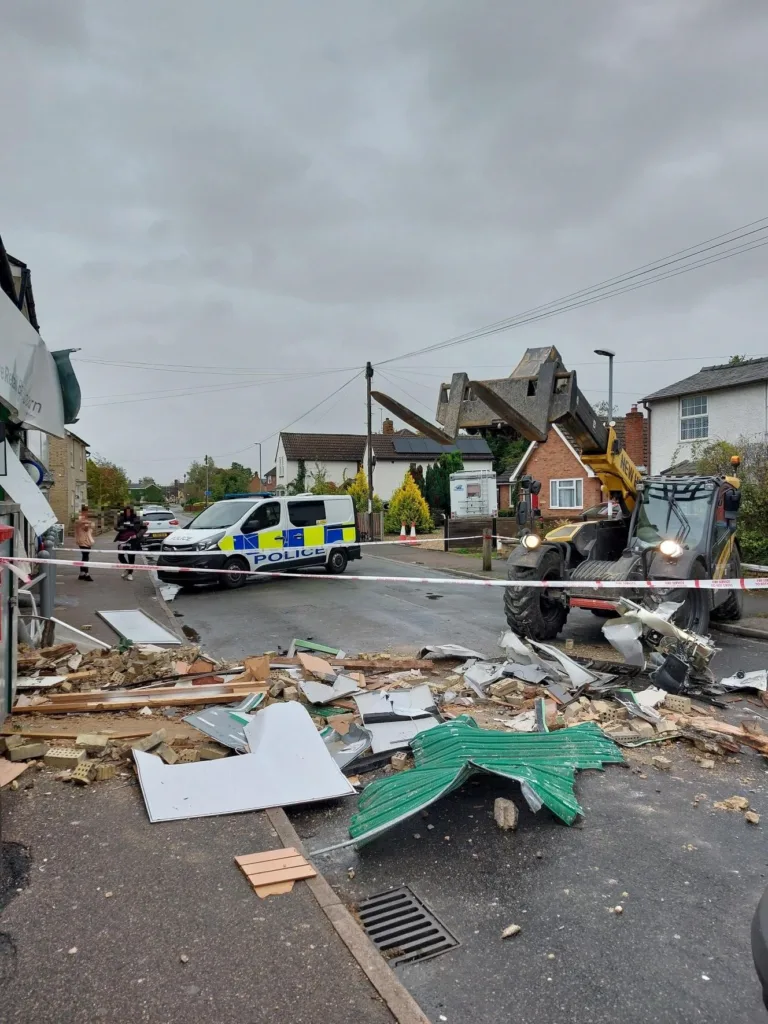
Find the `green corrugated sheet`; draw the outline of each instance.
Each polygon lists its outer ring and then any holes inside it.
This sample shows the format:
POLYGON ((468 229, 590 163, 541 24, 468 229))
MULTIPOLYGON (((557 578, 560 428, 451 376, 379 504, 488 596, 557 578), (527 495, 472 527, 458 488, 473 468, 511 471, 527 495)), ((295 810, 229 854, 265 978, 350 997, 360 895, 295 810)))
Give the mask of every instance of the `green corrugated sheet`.
POLYGON ((549 733, 511 734, 478 728, 472 719, 463 717, 422 733, 410 742, 417 767, 377 781, 366 787, 360 798, 357 812, 350 822, 350 835, 361 844, 420 811, 460 786, 475 773, 486 772, 519 781, 529 804, 535 811, 544 805, 569 826, 582 811, 573 790, 575 770, 602 769, 604 764, 624 762, 620 749, 592 722, 549 733))

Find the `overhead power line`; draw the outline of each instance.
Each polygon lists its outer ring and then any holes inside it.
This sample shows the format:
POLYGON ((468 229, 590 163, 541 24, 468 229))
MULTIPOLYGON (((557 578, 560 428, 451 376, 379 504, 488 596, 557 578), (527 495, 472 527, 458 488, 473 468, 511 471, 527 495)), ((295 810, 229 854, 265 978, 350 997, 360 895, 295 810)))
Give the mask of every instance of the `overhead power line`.
POLYGON ((768 244, 768 217, 762 217, 739 227, 620 274, 593 285, 531 308, 513 316, 470 332, 381 361, 373 365, 381 366, 459 345, 493 334, 551 317, 578 308, 608 299, 733 257, 768 244))

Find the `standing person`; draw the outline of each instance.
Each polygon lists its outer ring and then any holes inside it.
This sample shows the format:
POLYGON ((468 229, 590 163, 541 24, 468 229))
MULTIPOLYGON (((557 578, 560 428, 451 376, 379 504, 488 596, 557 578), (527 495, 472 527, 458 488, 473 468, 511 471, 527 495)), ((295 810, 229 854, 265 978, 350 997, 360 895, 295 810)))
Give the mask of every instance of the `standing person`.
POLYGON ((118 557, 119 562, 128 566, 121 577, 129 581, 133 581, 133 571, 132 567, 135 563, 135 551, 142 551, 141 538, 144 531, 144 525, 131 505, 125 507, 123 511, 118 518, 116 539, 120 553, 118 557), (127 551, 131 553, 124 554, 127 551))
POLYGON ((75 543, 81 550, 82 561, 87 564, 80 566, 79 580, 88 581, 93 581, 87 565, 90 557, 90 550, 94 543, 93 526, 87 505, 83 505, 79 516, 76 521, 74 529, 75 543))

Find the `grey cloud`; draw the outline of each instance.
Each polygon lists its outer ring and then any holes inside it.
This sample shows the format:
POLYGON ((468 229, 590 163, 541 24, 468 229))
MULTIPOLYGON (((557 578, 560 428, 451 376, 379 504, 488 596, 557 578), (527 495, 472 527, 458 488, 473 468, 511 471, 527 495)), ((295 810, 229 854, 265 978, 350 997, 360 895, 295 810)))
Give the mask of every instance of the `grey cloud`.
MULTIPOLYGON (((30 263, 44 335, 51 345, 79 347, 87 358, 180 363, 177 374, 80 363, 85 400, 135 391, 236 385, 235 390, 86 407, 79 429, 136 475, 155 470, 162 479, 183 472, 189 455, 231 451, 271 434, 341 384, 353 371, 280 383, 244 380, 244 372, 355 367, 492 322, 761 215, 768 159, 765 54, 768 8, 757 0, 664 0, 612 5, 596 0, 570 4, 448 0, 286 2, 113 0, 97 4, 6 0, 0 50, 0 85, 17 99, 17 114, 7 126, 0 186, 11 197, 0 229, 10 250, 30 263), (218 366, 232 375, 181 372, 193 364, 218 366)), ((594 398, 605 390, 605 374, 590 351, 603 344, 617 348, 617 389, 623 402, 689 373, 698 363, 621 364, 628 359, 761 351, 766 249, 523 329, 393 367, 396 394, 434 408, 436 384, 454 368, 512 367, 527 344, 556 344, 594 398)), ((358 381, 300 425, 308 429, 363 429, 363 389, 358 381)))

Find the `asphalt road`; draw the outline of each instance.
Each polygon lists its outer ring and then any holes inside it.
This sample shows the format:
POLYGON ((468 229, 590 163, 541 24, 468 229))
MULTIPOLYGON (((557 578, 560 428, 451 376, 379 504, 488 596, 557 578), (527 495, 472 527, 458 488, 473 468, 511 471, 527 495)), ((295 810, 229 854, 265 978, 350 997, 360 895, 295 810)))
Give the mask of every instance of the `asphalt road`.
MULTIPOLYGON (((220 657, 239 658, 254 653, 288 647, 293 638, 310 639, 351 652, 389 649, 411 651, 429 643, 459 643, 491 656, 498 655, 497 640, 506 626, 503 614, 501 588, 467 585, 446 574, 380 557, 368 555, 348 567, 348 575, 427 576, 443 581, 432 584, 367 583, 342 577, 330 577, 322 570, 297 573, 291 578, 260 578, 235 591, 219 590, 215 585, 199 587, 177 596, 170 608, 182 616, 181 622, 199 632, 204 645, 220 657)), ((712 665, 715 671, 724 675, 766 666, 766 647, 763 642, 717 634, 717 644, 722 648, 712 665)), ((601 642, 601 621, 587 611, 572 611, 564 635, 589 643, 601 642)))
MULTIPOLYGON (((768 822, 765 763, 750 752, 707 771, 693 762, 694 748, 682 743, 663 752, 675 762, 670 773, 648 766, 655 749, 633 752, 630 767, 581 774, 576 787, 586 813, 582 823, 568 830, 544 811, 535 816, 525 809, 517 786, 480 779, 432 807, 427 817, 410 820, 358 852, 344 851, 321 858, 318 865, 351 903, 393 885, 410 884, 460 940, 459 948, 425 963, 399 969, 401 977, 433 1021, 497 1024, 516 1018, 535 1024, 560 1024, 564 1019, 586 1024, 648 1024, 766 1020, 749 947, 749 924, 768 875, 768 854, 763 826, 749 826, 739 813, 716 810, 712 803, 735 794, 745 795, 768 822), (493 798, 510 795, 522 809, 519 829, 513 834, 499 832, 492 819, 493 798), (500 932, 511 922, 523 926, 520 937, 502 942, 500 932), (608 912, 617 903, 625 908, 621 916, 608 912)), ((414 648, 426 643, 456 642, 493 655, 504 623, 499 589, 439 584, 366 583, 304 575, 295 579, 263 580, 231 593, 208 589, 178 596, 173 606, 213 652, 232 657, 286 646, 295 635, 342 647, 347 651, 414 648)), ((311 851, 344 840, 354 800, 326 808, 292 812, 292 819, 311 851)), ((721 674, 766 666, 765 644, 718 634, 721 651, 712 667, 721 674)), ((351 570, 367 575, 415 576, 415 567, 368 555, 351 570)), ((566 634, 591 643, 600 640, 600 621, 587 612, 573 612, 566 634)), ((760 715, 760 711, 740 704, 734 714, 760 715)))

